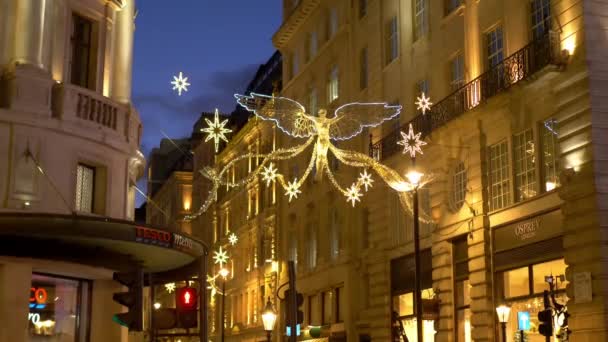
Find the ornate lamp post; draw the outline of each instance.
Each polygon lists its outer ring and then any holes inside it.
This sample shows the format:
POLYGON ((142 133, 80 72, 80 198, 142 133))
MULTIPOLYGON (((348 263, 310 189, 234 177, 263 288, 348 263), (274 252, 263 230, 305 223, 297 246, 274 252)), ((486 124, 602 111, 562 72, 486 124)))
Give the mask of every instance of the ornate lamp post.
POLYGON ((229 270, 223 267, 219 270, 219 275, 223 278, 222 285, 222 290, 221 311, 221 320, 220 324, 221 334, 221 341, 224 342, 225 336, 224 330, 225 322, 225 287, 226 279, 229 273, 229 270))
POLYGON ((423 341, 423 315, 422 300, 421 296, 422 292, 421 285, 420 258, 419 224, 419 213, 418 194, 418 190, 423 174, 412 168, 406 175, 407 178, 412 188, 413 196, 414 235, 415 263, 415 289, 414 293, 415 297, 414 301, 415 305, 417 336, 417 341, 423 341))
POLYGON ((271 342, 271 335, 276 323, 277 318, 277 314, 271 301, 269 297, 265 307, 262 313, 262 318, 264 329, 267 334, 267 342, 271 342))
POLYGON ((506 325, 508 322, 511 308, 505 304, 501 305, 496 308, 496 312, 498 317, 498 319, 501 325, 501 329, 503 338, 502 341, 505 342, 507 341, 506 332, 506 325))

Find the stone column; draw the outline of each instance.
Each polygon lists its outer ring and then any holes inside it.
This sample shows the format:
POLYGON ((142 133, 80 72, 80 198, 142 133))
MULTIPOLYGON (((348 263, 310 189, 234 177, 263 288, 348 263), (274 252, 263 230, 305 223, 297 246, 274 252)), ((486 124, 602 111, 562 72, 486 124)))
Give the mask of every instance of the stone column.
POLYGON ((32 65, 49 72, 51 62, 52 22, 52 6, 53 0, 16 0, 16 12, 14 44, 14 52, 12 58, 12 62, 19 64, 23 64, 32 65))
POLYGON ((24 342, 29 341, 27 336, 29 305, 29 292, 31 285, 31 279, 32 271, 31 266, 26 264, 7 263, 5 264, 0 264, 0 304, 0 320, 4 328, 0 330, 0 342, 24 342))
POLYGON ((481 39, 479 25, 479 16, 478 9, 480 0, 465 0, 465 11, 464 15, 465 25, 465 48, 466 70, 467 81, 473 80, 482 73, 483 67, 481 60, 481 39))
POLYGON ((129 103, 131 99, 132 62, 134 27, 135 0, 127 0, 124 8, 116 14, 116 21, 115 28, 113 32, 114 36, 112 72, 112 84, 110 94, 111 98, 122 103, 129 103))

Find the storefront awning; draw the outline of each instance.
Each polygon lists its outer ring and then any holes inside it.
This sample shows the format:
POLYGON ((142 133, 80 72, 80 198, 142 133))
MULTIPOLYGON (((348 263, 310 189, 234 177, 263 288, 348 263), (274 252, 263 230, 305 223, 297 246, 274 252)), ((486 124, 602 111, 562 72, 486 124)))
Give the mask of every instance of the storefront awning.
POLYGON ((101 217, 88 216, 27 213, 0 213, 0 255, 52 259, 91 265, 116 270, 126 270, 138 264, 142 266, 146 272, 161 272, 176 269, 188 265, 206 253, 207 249, 204 243, 183 233, 136 224, 134 222, 101 217))

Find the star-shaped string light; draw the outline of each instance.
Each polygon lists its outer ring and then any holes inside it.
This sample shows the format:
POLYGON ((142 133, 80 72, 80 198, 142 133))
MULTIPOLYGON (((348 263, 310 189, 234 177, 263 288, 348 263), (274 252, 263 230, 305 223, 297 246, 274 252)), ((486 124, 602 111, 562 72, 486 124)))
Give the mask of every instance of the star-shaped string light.
POLYGON ((352 184, 351 187, 346 190, 346 192, 345 196, 347 197, 347 201, 350 201, 353 207, 355 206, 356 202, 360 202, 360 198, 362 195, 359 188, 356 184, 352 184))
POLYGON ((170 293, 174 292, 176 288, 176 284, 174 283, 168 283, 164 285, 165 289, 168 293, 170 293))
POLYGON ((411 122, 409 125, 409 129, 408 133, 400 132, 403 138, 404 139, 397 142, 398 145, 404 146, 403 154, 409 153, 412 158, 415 158, 417 153, 423 154, 421 147, 428 144, 419 138, 421 138, 421 132, 417 133, 414 132, 411 122))
POLYGON ((301 193, 301 191, 298 186, 297 182, 297 178, 292 182, 288 183, 288 185, 286 189, 286 193, 285 194, 289 197, 289 201, 290 203, 293 198, 297 198, 299 193, 301 193))
POLYGON ((271 182, 275 180, 277 176, 277 173, 278 169, 274 167, 274 163, 270 162, 268 166, 263 167, 263 171, 261 173, 263 177, 263 179, 266 183, 267 186, 269 186, 271 182))
POLYGON ((178 95, 181 96, 183 90, 184 91, 188 91, 187 87, 191 85, 188 82, 188 77, 183 77, 183 73, 181 72, 180 71, 178 76, 173 76, 174 80, 170 84, 174 85, 172 89, 178 91, 178 95))
POLYGON ((234 246, 238 241, 238 238, 235 233, 232 233, 230 234, 228 239, 230 244, 234 246))
POLYGON ((367 169, 364 169, 364 171, 360 173, 358 180, 359 183, 365 187, 365 191, 367 191, 369 190, 367 189, 372 187, 373 180, 371 176, 371 174, 367 173, 367 169))
POLYGON ((430 97, 426 97, 426 94, 422 91, 421 96, 417 97, 417 99, 415 103, 417 107, 418 110, 422 112, 423 115, 425 115, 427 111, 428 111, 432 108, 430 107, 434 104, 430 101, 430 97))
POLYGON ((215 144, 215 152, 217 153, 219 149, 219 141, 222 140, 228 142, 226 134, 232 132, 232 130, 225 127, 228 122, 228 119, 220 122, 218 109, 216 107, 214 115, 214 121, 204 118, 209 127, 200 129, 202 132, 207 133, 207 138, 206 136, 205 142, 213 139, 215 144))
POLYGON ((227 264, 228 257, 227 252, 220 246, 218 250, 214 252, 214 257, 213 255, 214 262, 215 264, 219 264, 221 268, 222 267, 223 267, 226 262, 227 264))

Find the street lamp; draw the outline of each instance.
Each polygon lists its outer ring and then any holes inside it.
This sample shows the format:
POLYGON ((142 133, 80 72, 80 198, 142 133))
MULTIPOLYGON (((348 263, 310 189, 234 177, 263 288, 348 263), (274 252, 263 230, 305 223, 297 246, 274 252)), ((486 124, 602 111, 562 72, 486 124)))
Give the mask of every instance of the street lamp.
POLYGON ((501 325, 502 334, 503 338, 503 342, 507 342, 506 331, 506 325, 508 322, 511 308, 505 304, 501 305, 496 308, 496 312, 498 317, 498 319, 501 325))
POLYGON ((412 189, 413 195, 413 205, 414 227, 414 238, 415 260, 415 297, 414 299, 416 315, 417 341, 423 341, 423 321, 422 323, 423 314, 422 301, 421 296, 422 292, 421 288, 420 255, 419 226, 419 215, 418 192, 421 180, 424 175, 420 172, 412 168, 406 175, 412 189))
POLYGON ((221 332, 221 341, 224 342, 225 336, 224 330, 225 320, 225 287, 226 279, 229 274, 229 270, 226 268, 222 267, 219 271, 219 275, 223 278, 222 285, 222 290, 221 311, 221 322, 220 326, 221 332))
POLYGON ((277 314, 269 297, 263 312, 262 313, 262 318, 264 329, 267 334, 267 341, 270 342, 271 340, 271 334, 274 329, 276 322, 277 318, 277 314))

